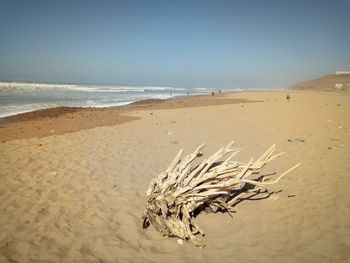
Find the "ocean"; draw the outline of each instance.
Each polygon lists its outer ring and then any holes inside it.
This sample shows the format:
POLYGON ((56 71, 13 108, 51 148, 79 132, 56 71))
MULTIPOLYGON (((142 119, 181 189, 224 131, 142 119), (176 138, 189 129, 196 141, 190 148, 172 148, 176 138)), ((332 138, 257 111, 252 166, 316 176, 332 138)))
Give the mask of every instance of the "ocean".
POLYGON ((0 82, 0 118, 30 111, 61 106, 76 107, 109 107, 125 105, 136 101, 148 99, 164 99, 182 97, 190 95, 210 94, 214 89, 200 88, 194 88, 190 89, 173 87, 132 86, 112 85, 88 85, 54 84, 33 83, 13 82, 0 82))

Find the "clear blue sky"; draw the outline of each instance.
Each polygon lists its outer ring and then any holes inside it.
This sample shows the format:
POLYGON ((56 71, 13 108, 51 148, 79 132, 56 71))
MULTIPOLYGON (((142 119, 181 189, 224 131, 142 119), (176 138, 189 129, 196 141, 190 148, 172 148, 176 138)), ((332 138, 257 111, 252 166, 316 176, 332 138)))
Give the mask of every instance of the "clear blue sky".
POLYGON ((259 1, 206 1, 202 0, 196 1, 154 1, 150 0, 138 1, 56 1, 0 0, 0 80, 20 80, 74 83, 96 83, 134 85, 165 85, 169 86, 229 88, 238 87, 280 87, 300 80, 316 77, 340 69, 350 69, 350 0, 342 1, 259 1))

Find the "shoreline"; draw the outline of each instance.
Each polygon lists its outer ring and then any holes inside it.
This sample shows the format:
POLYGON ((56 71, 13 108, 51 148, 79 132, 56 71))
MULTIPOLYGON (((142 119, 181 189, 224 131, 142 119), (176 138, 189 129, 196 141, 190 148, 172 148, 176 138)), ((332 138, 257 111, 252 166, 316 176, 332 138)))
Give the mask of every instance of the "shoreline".
MULTIPOLYGON (((27 139, 36 137, 40 138, 55 135, 60 135, 98 127, 119 125, 127 122, 139 120, 141 117, 135 116, 135 112, 140 111, 150 111, 202 107, 230 104, 262 103, 264 100, 250 98, 252 94, 308 94, 308 93, 317 94, 321 93, 328 94, 341 94, 336 91, 302 90, 286 89, 278 90, 264 90, 260 91, 252 90, 230 92, 212 95, 195 95, 178 98, 160 99, 149 99, 137 101, 127 105, 109 107, 103 108, 81 107, 60 107, 43 109, 0 118, 0 142, 3 142, 20 139, 27 139)), ((284 95, 280 98, 285 99, 284 95)), ((340 93, 345 95, 349 93, 340 93)))
POLYGON ((264 90, 260 91, 252 90, 230 92, 212 95, 195 95, 178 98, 160 99, 149 99, 137 101, 130 104, 103 108, 81 107, 61 107, 42 109, 0 118, 0 142, 21 139, 38 138, 80 131, 97 127, 112 126, 141 119, 134 115, 136 111, 150 111, 187 108, 214 106, 229 104, 261 103, 265 100, 251 98, 253 94, 283 94, 282 99, 284 99, 286 94, 337 94, 350 95, 346 92, 311 90, 280 89, 278 90, 264 90))
MULTIPOLYGON (((100 105, 95 107, 91 106, 61 106, 36 109, 31 110, 22 112, 14 113, 10 115, 0 117, 0 123, 4 122, 9 118, 19 115, 38 112, 39 111, 51 110, 57 108, 68 110, 69 109, 107 109, 122 108, 134 105, 142 104, 146 104, 150 103, 167 101, 187 99, 201 97, 211 96, 211 92, 206 93, 190 95, 175 95, 171 97, 159 99, 155 98, 137 100, 132 102, 122 103, 116 105, 110 106, 102 106, 100 105)), ((220 93, 215 89, 215 96, 219 96, 232 94, 244 92, 268 92, 283 91, 283 89, 253 89, 243 90, 237 89, 239 90, 233 90, 223 91, 220 93)))
POLYGON ((59 107, 43 109, 9 116, 0 118, 0 141, 4 142, 9 140, 26 139, 36 137, 44 137, 54 135, 58 135, 81 130, 104 126, 112 126, 139 119, 140 118, 132 116, 132 112, 143 110, 156 110, 185 108, 211 106, 227 104, 250 103, 262 102, 240 98, 229 98, 234 94, 240 94, 243 92, 231 92, 213 95, 195 95, 178 98, 162 99, 149 99, 137 101, 127 105, 102 108, 82 107, 59 107))

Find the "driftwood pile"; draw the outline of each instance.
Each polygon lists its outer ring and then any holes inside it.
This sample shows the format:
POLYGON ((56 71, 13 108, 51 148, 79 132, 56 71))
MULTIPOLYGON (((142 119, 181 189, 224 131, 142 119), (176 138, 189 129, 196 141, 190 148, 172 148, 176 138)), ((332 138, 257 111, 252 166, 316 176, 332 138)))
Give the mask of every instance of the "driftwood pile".
POLYGON ((199 234, 204 235, 204 233, 194 221, 194 217, 202 211, 211 212, 215 212, 220 211, 229 213, 234 212, 233 207, 242 200, 251 198, 258 195, 267 197, 272 194, 265 187, 276 183, 284 176, 299 165, 298 164, 288 170, 273 181, 269 181, 268 176, 259 174, 261 168, 284 153, 274 155, 275 145, 272 146, 254 162, 252 158, 248 163, 243 163, 231 160, 241 150, 234 147, 234 143, 230 142, 226 147, 222 148, 214 154, 201 162, 198 162, 198 158, 202 156, 200 152, 204 145, 201 145, 191 154, 182 159, 183 150, 180 150, 166 171, 161 173, 158 177, 152 180, 146 194, 146 208, 144 212, 142 226, 146 229, 151 223, 162 236, 177 237, 186 240, 191 240, 197 247, 204 247, 205 243, 194 235, 199 234), (223 158, 229 154, 228 158, 223 158))

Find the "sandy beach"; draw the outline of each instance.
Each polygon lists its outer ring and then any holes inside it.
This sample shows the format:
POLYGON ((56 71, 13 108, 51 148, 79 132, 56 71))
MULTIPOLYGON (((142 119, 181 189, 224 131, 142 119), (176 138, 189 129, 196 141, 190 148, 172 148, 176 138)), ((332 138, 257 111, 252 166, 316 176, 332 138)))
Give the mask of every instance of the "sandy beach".
POLYGON ((174 262, 350 262, 350 148, 350 94, 344 92, 302 91, 282 91, 246 92, 163 101, 154 101, 113 109, 75 109, 47 110, 39 113, 11 118, 0 123, 0 262, 163 262, 167 260, 174 262), (201 143, 206 143, 204 154, 209 155, 232 140, 243 150, 236 158, 242 161, 257 157, 273 144, 277 144, 277 151, 286 153, 267 167, 263 171, 281 173, 297 163, 303 164, 270 189, 275 191, 283 190, 270 199, 241 202, 232 218, 226 213, 201 214, 195 219, 205 232, 206 248, 200 249, 187 242, 180 246, 175 238, 162 237, 154 228, 142 229, 141 218, 145 203, 145 192, 151 180, 167 167, 179 149, 183 148, 185 153, 190 153, 201 143), (285 100, 287 92, 291 95, 290 101, 285 100))

